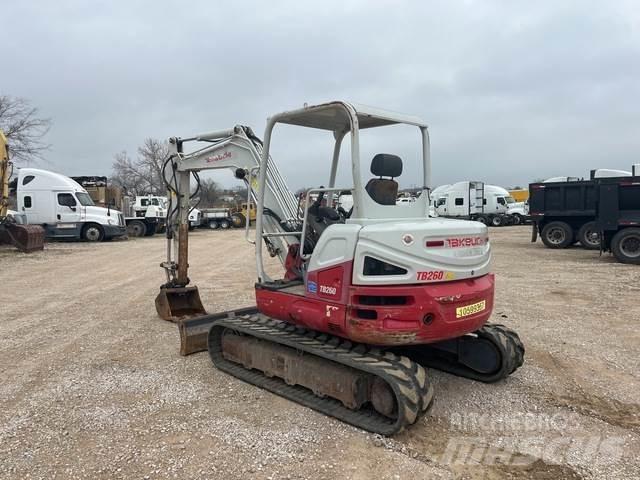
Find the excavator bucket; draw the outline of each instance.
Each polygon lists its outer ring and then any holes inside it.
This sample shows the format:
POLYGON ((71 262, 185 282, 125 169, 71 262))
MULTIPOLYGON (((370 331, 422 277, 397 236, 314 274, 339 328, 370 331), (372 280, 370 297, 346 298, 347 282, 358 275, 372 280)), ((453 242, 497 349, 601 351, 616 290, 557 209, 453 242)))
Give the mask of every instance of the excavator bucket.
POLYGON ((162 286, 155 300, 156 309, 159 316, 163 319, 168 321, 177 322, 189 318, 208 314, 203 307, 197 286, 183 287, 166 287, 162 286))
POLYGON ((34 251, 43 250, 44 246, 45 232, 41 226, 37 225, 6 224, 0 227, 1 232, 0 237, 4 242, 11 243, 19 250, 26 253, 29 253, 34 251))

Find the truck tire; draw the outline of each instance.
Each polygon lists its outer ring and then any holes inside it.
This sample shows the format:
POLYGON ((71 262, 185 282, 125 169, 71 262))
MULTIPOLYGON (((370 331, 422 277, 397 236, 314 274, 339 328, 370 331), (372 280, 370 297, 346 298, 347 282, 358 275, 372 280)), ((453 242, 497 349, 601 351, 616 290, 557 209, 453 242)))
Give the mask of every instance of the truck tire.
POLYGON ((213 230, 218 229, 219 227, 219 225, 217 221, 215 220, 209 220, 208 225, 209 228, 213 230))
POLYGON ((577 238, 580 243, 585 249, 592 250, 596 250, 600 249, 600 234, 597 228, 595 221, 590 221, 581 226, 577 234, 577 238))
POLYGON ((127 232, 130 237, 141 237, 146 235, 147 229, 145 223, 140 220, 131 220, 127 225, 127 232))
POLYGON ((230 220, 224 219, 219 222, 220 228, 225 229, 226 229, 230 228, 231 224, 230 220))
POLYGON ((242 228, 246 226, 246 218, 242 213, 238 212, 232 214, 231 219, 234 227, 237 228, 242 228))
POLYGON ((502 217, 498 215, 491 217, 491 226, 498 227, 502 226, 504 222, 502 217))
POLYGON ((566 248, 573 243, 573 230, 567 223, 560 221, 553 221, 546 225, 542 230, 541 237, 542 241, 548 248, 559 249, 566 248))
POLYGON ((477 221, 482 223, 487 226, 489 226, 490 223, 488 219, 485 215, 479 215, 474 219, 477 221))
POLYGON ((640 265, 640 228, 624 228, 616 233, 612 239, 611 244, 611 250, 615 258, 622 263, 640 265))
POLYGON ((146 226, 146 231, 144 235, 145 236, 153 236, 157 231, 158 224, 156 223, 152 224, 150 224, 146 226))
POLYGON ((513 225, 519 225, 523 223, 522 217, 521 215, 516 213, 512 215, 513 225))
POLYGON ((82 232, 82 239, 89 242, 98 242, 104 240, 104 229, 99 224, 93 223, 89 223, 84 226, 82 232))

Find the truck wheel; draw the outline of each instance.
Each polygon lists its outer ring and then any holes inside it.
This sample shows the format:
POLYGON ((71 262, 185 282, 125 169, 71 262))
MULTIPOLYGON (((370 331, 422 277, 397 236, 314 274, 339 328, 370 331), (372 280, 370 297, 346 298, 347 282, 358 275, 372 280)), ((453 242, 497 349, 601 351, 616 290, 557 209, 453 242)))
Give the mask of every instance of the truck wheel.
POLYGON ((217 221, 215 220, 210 220, 208 223, 208 227, 213 230, 218 229, 219 225, 217 221))
POLYGON ((228 220, 224 219, 220 221, 220 228, 224 229, 228 229, 231 226, 231 222, 228 220))
POLYGON ((580 243, 585 249, 594 250, 598 250, 600 247, 600 234, 594 221, 586 223, 582 225, 578 232, 577 236, 580 243))
POLYGON ((573 243, 573 232, 571 228, 567 223, 560 221, 553 221, 546 225, 543 229, 541 234, 541 238, 544 244, 549 248, 559 249, 567 247, 573 243))
POLYGON ((523 223, 522 218, 520 214, 513 214, 512 217, 513 225, 519 225, 523 223))
POLYGON ((144 236, 153 236, 156 232, 157 234, 157 228, 158 228, 157 224, 151 224, 147 226, 144 236))
POLYGON ((103 240, 104 236, 104 231, 102 227, 98 224, 92 223, 85 225, 82 231, 82 237, 85 241, 94 242, 98 242, 103 240))
POLYGON ((633 264, 640 265, 640 228, 625 228, 615 234, 611 242, 611 251, 617 260, 622 263, 633 264))
POLYGON ((491 218, 491 225, 495 227, 499 227, 503 225, 503 220, 501 216, 496 215, 491 218))
POLYGON ((141 237, 146 235, 146 226, 143 221, 137 220, 132 220, 127 225, 127 232, 129 236, 134 237, 141 237))
POLYGON ((477 221, 483 223, 483 224, 488 226, 489 224, 487 217, 483 215, 479 215, 474 219, 477 221))
POLYGON ((233 225, 235 228, 241 228, 246 226, 246 217, 241 213, 237 212, 231 215, 231 217, 233 225))

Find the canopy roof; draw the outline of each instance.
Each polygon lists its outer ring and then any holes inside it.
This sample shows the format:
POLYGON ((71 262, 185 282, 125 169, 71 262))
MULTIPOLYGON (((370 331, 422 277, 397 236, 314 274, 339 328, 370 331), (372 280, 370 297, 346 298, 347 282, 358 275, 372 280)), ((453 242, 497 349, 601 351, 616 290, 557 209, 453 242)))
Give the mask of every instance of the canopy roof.
POLYGON ((285 112, 275 115, 270 119, 276 122, 332 131, 350 131, 350 114, 355 114, 358 120, 359 128, 362 129, 397 124, 407 124, 422 127, 428 126, 418 117, 342 101, 334 101, 328 103, 305 107, 301 109, 285 112))

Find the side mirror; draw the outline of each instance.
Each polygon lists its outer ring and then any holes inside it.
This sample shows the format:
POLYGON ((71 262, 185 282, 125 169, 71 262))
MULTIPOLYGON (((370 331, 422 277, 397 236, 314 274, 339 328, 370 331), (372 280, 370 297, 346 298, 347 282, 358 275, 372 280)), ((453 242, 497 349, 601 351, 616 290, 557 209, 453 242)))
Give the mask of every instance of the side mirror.
POLYGON ((68 206, 70 209, 71 210, 75 212, 76 211, 76 207, 74 206, 69 206, 71 205, 68 206))

